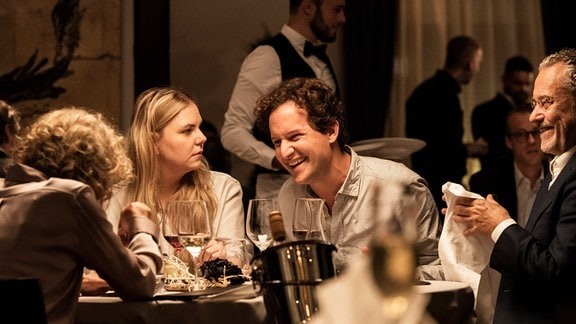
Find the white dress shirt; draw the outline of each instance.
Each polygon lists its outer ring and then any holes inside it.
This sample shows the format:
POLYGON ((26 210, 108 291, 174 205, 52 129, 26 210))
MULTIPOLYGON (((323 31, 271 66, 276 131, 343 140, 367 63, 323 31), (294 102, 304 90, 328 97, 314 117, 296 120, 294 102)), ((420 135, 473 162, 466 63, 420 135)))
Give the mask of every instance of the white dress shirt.
POLYGON ((540 175, 535 184, 534 187, 531 187, 531 181, 521 173, 516 164, 514 164, 514 172, 516 188, 517 200, 517 222, 520 226, 525 227, 533 205, 535 199, 541 184, 543 177, 544 172, 541 169, 540 175))

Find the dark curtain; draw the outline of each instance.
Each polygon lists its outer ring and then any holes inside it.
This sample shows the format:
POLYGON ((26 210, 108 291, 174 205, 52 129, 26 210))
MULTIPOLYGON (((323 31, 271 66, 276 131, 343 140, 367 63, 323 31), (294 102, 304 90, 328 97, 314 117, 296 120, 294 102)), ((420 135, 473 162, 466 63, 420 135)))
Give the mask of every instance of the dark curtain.
POLYGON ((359 1, 346 1, 346 16, 347 20, 344 26, 344 42, 345 78, 344 82, 345 90, 345 102, 348 118, 348 126, 351 142, 364 139, 382 137, 384 133, 385 119, 389 108, 390 100, 396 22, 398 18, 398 0, 363 0, 359 1))
POLYGON ((576 34, 574 31, 574 8, 575 6, 573 1, 561 0, 541 0, 541 9, 544 32, 546 51, 547 54, 554 52, 567 47, 576 48, 576 34))

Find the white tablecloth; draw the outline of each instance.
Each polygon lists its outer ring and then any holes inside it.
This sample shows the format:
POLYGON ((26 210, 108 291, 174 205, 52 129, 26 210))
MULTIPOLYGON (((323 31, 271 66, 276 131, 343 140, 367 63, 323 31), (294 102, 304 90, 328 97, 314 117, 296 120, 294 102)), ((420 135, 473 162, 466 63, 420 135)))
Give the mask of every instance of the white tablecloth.
POLYGON ((226 294, 193 300, 158 300, 146 302, 125 302, 117 297, 80 297, 77 313, 76 323, 94 324, 109 323, 239 323, 270 323, 267 317, 266 311, 262 297, 255 294, 251 284, 226 294))

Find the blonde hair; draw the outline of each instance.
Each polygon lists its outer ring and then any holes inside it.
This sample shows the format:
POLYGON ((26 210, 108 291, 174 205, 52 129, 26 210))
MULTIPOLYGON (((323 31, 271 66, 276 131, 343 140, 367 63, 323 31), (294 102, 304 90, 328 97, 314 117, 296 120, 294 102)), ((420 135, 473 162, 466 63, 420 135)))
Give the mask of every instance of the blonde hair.
POLYGON ((124 138, 100 113, 90 111, 85 108, 67 107, 43 114, 32 124, 28 128, 14 154, 15 161, 28 165, 42 172, 49 177, 73 179, 89 185, 94 191, 97 199, 102 202, 111 197, 114 186, 123 184, 132 180, 133 175, 132 162, 127 156, 124 138))
MULTIPOLYGON (((196 105, 192 98, 181 91, 171 87, 156 87, 145 91, 137 98, 132 116, 131 126, 127 134, 128 142, 128 154, 134 162, 136 176, 134 181, 128 185, 126 199, 130 201, 142 201, 152 208, 155 215, 160 209, 159 186, 160 167, 157 159, 154 136, 158 134, 185 108, 191 104, 196 105)), ((204 158, 202 165, 198 170, 191 171, 185 174, 180 181, 178 189, 172 198, 174 200, 206 200, 207 208, 212 221, 215 217, 217 206, 216 196, 213 189, 208 162, 204 158)))

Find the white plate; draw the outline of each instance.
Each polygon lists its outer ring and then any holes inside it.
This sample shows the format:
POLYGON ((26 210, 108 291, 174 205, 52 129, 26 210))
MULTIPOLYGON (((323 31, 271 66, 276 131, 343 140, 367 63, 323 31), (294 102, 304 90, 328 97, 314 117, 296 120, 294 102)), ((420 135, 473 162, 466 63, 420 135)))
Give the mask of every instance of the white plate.
POLYGON ((386 137, 384 138, 378 138, 359 141, 352 143, 351 146, 359 155, 370 156, 398 161, 402 161, 408 158, 411 154, 420 150, 425 146, 425 142, 421 140, 412 138, 390 137, 386 137))

